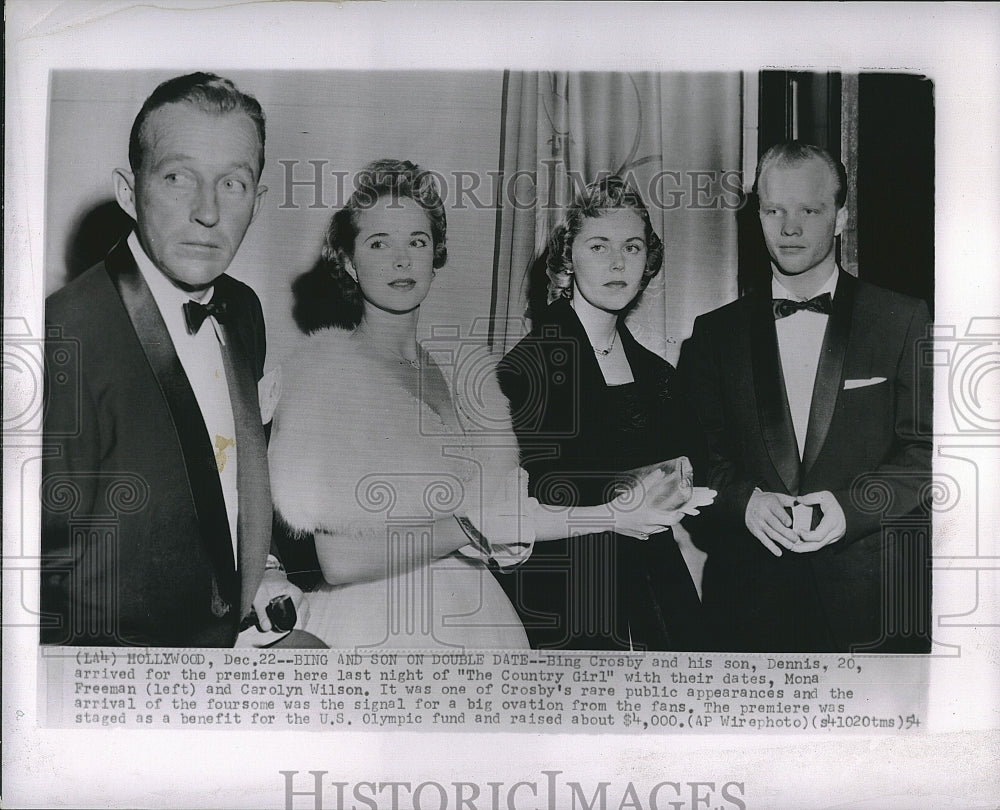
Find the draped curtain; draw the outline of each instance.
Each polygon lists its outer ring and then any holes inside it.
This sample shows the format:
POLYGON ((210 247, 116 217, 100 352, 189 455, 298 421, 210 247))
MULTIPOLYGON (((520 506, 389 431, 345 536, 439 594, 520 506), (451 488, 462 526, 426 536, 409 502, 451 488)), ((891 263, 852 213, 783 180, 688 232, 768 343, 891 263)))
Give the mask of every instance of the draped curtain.
POLYGON ((529 328, 525 319, 531 262, 543 251, 549 233, 578 189, 605 173, 629 175, 650 211, 653 225, 665 242, 664 266, 629 317, 629 326, 640 341, 674 364, 695 316, 734 299, 737 293, 737 230, 735 208, 739 203, 742 133, 741 76, 737 73, 613 73, 511 72, 505 77, 502 152, 503 198, 498 219, 494 296, 494 348, 506 352, 529 328))

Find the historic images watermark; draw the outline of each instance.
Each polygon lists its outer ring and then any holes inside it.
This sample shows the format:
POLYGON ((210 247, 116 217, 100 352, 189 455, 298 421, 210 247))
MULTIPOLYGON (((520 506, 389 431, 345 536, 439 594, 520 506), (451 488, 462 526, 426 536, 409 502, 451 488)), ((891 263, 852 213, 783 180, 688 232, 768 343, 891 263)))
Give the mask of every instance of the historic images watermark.
POLYGON ((284 780, 285 810, 350 810, 409 807, 415 810, 604 810, 628 807, 646 810, 695 810, 699 808, 715 808, 719 810, 746 810, 745 783, 741 781, 661 781, 648 785, 629 781, 624 786, 607 781, 583 782, 561 779, 561 770, 544 770, 534 778, 516 782, 500 781, 446 781, 428 780, 417 783, 405 781, 335 781, 326 770, 283 770, 278 772, 284 780))
MULTIPOLYGON (((566 203, 551 184, 542 190, 537 171, 520 170, 511 172, 495 171, 484 172, 456 170, 445 172, 427 170, 422 173, 432 177, 447 210, 487 210, 506 207, 521 211, 561 211, 566 203)), ((641 175, 630 169, 622 176, 640 195, 648 207, 666 210, 737 210, 746 203, 742 172, 734 170, 704 169, 664 169, 641 175)), ((282 168, 282 185, 278 209, 336 209, 342 207, 355 191, 364 192, 365 188, 357 173, 335 169, 327 159, 284 159, 276 161, 282 168)), ((588 184, 612 173, 605 171, 594 177, 585 177, 578 171, 566 169, 560 160, 541 160, 543 168, 575 193, 583 191, 588 184)), ((379 196, 372 191, 369 204, 374 204, 379 196)), ((362 193, 361 206, 366 203, 362 193)))

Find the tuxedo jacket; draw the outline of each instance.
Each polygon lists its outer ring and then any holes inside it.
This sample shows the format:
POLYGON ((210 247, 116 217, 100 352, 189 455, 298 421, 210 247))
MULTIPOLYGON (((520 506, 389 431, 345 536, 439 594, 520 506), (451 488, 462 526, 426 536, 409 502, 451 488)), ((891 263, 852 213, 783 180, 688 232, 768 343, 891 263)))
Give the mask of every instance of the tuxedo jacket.
POLYGON ((695 463, 696 478, 719 491, 715 504, 704 510, 696 538, 708 553, 703 582, 703 602, 721 650, 923 652, 929 649, 930 593, 930 521, 925 502, 931 474, 932 388, 929 370, 921 361, 920 340, 927 337, 928 313, 924 302, 870 285, 841 271, 817 367, 803 454, 800 458, 786 394, 769 294, 753 294, 698 318, 679 362, 679 382, 699 427, 703 446, 695 463), (797 495, 829 489, 843 509, 847 523, 846 536, 814 553, 772 555, 745 527, 745 510, 754 488, 797 495))
POLYGON ((202 414, 156 304, 124 240, 103 261, 48 298, 46 306, 46 390, 42 495, 42 643, 177 646, 233 646, 240 618, 248 613, 261 578, 270 541, 271 503, 257 389, 264 365, 265 335, 261 304, 250 287, 224 275, 215 282, 214 300, 227 302, 228 316, 222 327, 228 350, 227 375, 237 434, 239 499, 238 557, 236 561, 215 455, 202 414))

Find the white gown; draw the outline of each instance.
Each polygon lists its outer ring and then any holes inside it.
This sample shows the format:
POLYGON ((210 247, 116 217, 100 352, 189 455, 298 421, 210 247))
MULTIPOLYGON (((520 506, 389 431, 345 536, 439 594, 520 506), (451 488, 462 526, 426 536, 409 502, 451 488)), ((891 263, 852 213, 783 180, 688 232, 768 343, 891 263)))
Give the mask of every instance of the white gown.
POLYGON ((467 548, 415 568, 405 564, 418 544, 428 542, 432 521, 454 514, 473 516, 505 482, 520 481, 516 440, 509 426, 509 408, 488 362, 481 354, 445 372, 454 413, 439 414, 428 403, 423 384, 434 368, 425 354, 421 372, 398 362, 362 333, 328 328, 312 335, 282 368, 269 450, 275 510, 292 531, 307 536, 318 530, 335 535, 347 534, 367 542, 392 544, 385 576, 371 581, 335 586, 327 584, 308 594, 309 616, 304 628, 334 648, 527 648, 527 639, 517 613, 486 566, 485 554, 506 566, 530 554, 530 544, 514 538, 488 538, 488 549, 467 548))

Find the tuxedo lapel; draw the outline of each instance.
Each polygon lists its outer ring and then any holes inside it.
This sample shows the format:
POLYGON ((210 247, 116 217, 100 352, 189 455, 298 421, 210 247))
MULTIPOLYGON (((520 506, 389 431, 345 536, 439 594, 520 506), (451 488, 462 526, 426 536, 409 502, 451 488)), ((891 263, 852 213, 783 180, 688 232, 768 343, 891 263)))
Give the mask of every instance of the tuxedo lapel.
POLYGON ((856 286, 855 278, 839 270, 840 275, 825 333, 814 383, 801 471, 802 479, 806 476, 818 456, 827 436, 842 385, 843 370, 851 327, 856 286))
POLYGON ((239 579, 234 565, 231 536, 224 499, 214 454, 202 414, 157 305, 124 240, 110 252, 105 264, 109 275, 118 292, 170 412, 182 453, 203 542, 213 564, 220 600, 213 600, 213 611, 219 616, 225 616, 240 596, 239 579))
MULTIPOLYGON (((241 574, 241 616, 248 614, 262 576, 269 546, 272 523, 272 502, 269 481, 266 446, 259 405, 255 371, 251 364, 251 349, 247 342, 254 338, 244 331, 249 322, 237 308, 231 307, 232 316, 222 328, 227 340, 222 352, 236 431, 237 461, 239 570, 241 574)), ((217 281, 217 291, 226 300, 224 279, 217 281)))
POLYGON ((798 493, 800 463, 797 443, 782 372, 773 315, 769 299, 756 294, 750 301, 749 317, 752 368, 761 433, 773 465, 784 483, 789 494, 798 493))

